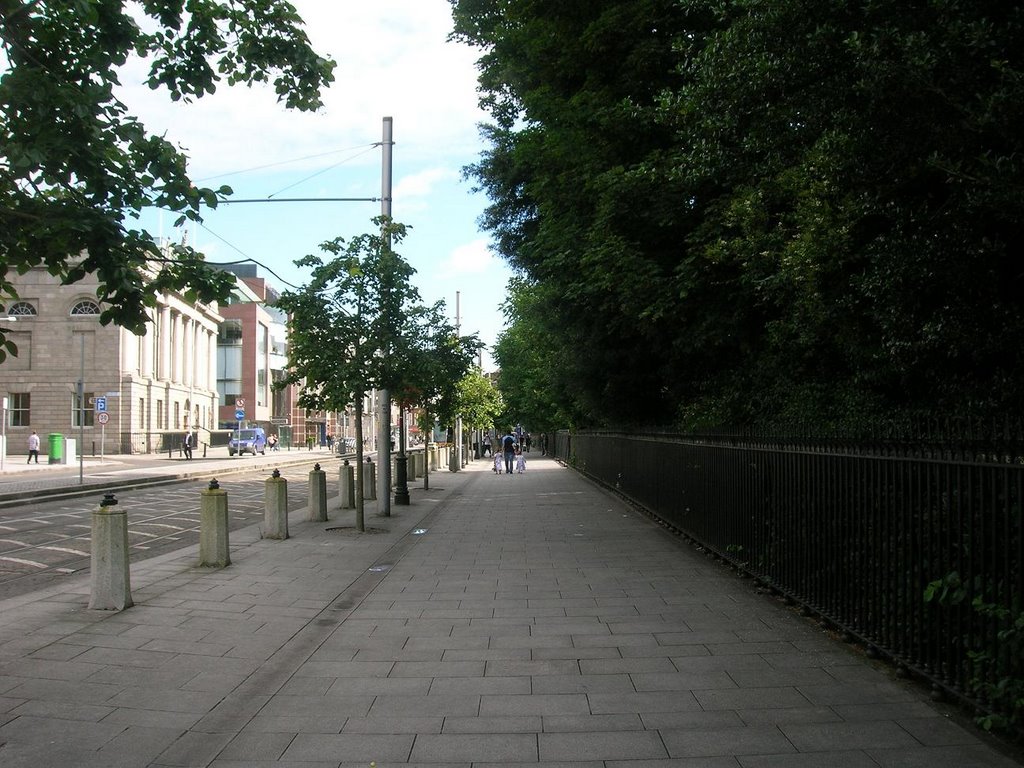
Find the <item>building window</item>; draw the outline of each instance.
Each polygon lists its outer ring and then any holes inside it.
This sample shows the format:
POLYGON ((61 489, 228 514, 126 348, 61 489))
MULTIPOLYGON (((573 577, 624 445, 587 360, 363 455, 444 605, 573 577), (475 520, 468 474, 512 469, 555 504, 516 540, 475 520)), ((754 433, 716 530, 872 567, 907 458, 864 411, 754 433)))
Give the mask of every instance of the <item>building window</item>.
POLYGON ((11 393, 9 396, 9 425, 13 427, 19 426, 24 427, 30 425, 30 393, 11 393))
POLYGON ((238 346, 242 345, 243 330, 241 321, 236 319, 228 319, 219 325, 218 332, 218 346, 238 346))
POLYGON ((85 426, 90 427, 94 426, 94 410, 91 404, 94 400, 94 396, 92 392, 88 392, 84 393, 84 401, 85 405, 83 410, 82 403, 75 392, 72 396, 72 426, 77 427, 85 426), (84 416, 84 425, 82 422, 82 416, 84 416))
POLYGON ((100 314, 100 309, 98 305, 95 301, 87 300, 82 300, 73 305, 70 311, 70 316, 92 316, 100 314))
POLYGON ((24 301, 20 301, 13 304, 7 311, 7 316, 37 316, 37 311, 33 305, 24 301))
POLYGON ((157 423, 156 428, 160 430, 164 429, 164 412, 163 401, 158 399, 156 402, 156 421, 157 423))

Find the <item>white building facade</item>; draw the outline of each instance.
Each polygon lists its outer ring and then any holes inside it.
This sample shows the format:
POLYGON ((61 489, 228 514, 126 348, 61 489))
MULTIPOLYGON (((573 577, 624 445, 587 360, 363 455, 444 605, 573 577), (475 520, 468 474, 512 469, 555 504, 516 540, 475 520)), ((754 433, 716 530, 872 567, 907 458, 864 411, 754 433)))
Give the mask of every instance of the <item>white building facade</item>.
POLYGON ((202 444, 215 424, 217 410, 216 377, 217 331, 222 319, 215 306, 189 303, 174 293, 159 296, 145 335, 139 337, 121 327, 99 325, 100 306, 96 299, 97 283, 89 278, 66 287, 43 269, 33 269, 24 275, 10 276, 19 298, 4 301, 1 325, 19 350, 0 364, 0 391, 7 397, 6 431, 9 456, 26 455, 28 436, 35 430, 42 440, 42 454, 47 455, 51 435, 61 434, 76 440, 87 455, 152 452, 178 448, 185 429, 192 427, 202 444), (83 381, 84 404, 78 399, 78 380, 83 381), (104 418, 97 409, 97 403, 106 407, 104 418))

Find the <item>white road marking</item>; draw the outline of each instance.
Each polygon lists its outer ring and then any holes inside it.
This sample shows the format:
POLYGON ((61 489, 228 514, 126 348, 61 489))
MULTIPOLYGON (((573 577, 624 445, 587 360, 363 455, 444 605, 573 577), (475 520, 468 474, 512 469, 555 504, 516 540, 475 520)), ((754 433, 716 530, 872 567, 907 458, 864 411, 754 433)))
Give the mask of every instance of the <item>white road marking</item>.
POLYGON ((181 527, 162 523, 148 522, 135 522, 132 526, 143 526, 160 527, 178 531, 185 530, 181 527))
POLYGON ((89 556, 90 553, 70 548, 54 546, 47 546, 41 545, 35 548, 46 550, 58 551, 83 556, 89 556))
POLYGON ((0 556, 0 561, 4 561, 26 565, 42 569, 47 569, 46 565, 38 562, 16 558, 0 556))

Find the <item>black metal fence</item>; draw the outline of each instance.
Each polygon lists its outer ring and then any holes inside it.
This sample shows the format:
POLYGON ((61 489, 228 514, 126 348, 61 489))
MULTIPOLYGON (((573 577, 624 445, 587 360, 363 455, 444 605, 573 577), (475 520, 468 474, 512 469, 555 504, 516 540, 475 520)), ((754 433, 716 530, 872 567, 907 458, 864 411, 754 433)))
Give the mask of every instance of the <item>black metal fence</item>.
POLYGON ((931 433, 870 441, 815 440, 733 436, 562 432, 552 436, 556 456, 631 499, 678 530, 786 596, 791 597, 906 670, 932 681, 936 689, 973 702, 992 716, 1021 726, 1024 703, 1024 541, 1021 524, 1024 495, 1024 440, 1005 431, 949 435, 931 433))

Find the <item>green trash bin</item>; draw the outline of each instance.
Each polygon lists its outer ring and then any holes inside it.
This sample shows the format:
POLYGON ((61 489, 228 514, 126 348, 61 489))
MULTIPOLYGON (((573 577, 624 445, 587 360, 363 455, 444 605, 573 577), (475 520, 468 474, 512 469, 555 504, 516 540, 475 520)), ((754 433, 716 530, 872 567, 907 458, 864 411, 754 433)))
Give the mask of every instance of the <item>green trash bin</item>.
POLYGON ((49 446, 48 461, 49 464, 57 464, 62 463, 63 457, 64 436, 59 433, 50 433, 48 436, 48 448, 49 446))

